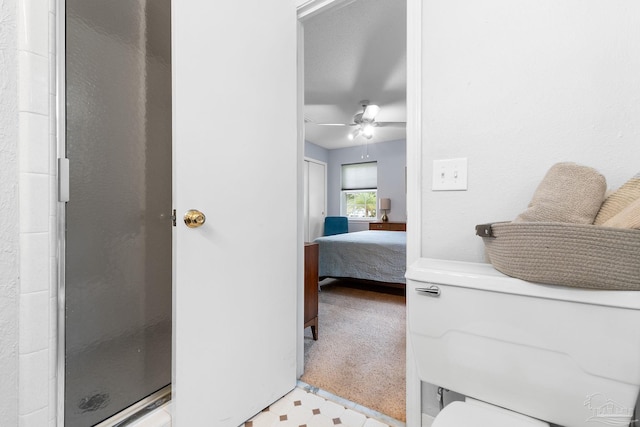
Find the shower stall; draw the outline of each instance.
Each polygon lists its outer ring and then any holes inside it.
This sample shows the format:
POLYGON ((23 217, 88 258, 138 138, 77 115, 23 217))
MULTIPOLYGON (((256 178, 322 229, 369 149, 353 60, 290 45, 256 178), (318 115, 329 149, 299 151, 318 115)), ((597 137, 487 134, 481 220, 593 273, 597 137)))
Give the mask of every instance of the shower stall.
POLYGON ((59 109, 59 122, 64 129, 59 157, 67 157, 69 198, 62 215, 60 282, 60 395, 60 408, 65 427, 97 425, 159 392, 167 399, 171 376, 172 287, 172 225, 171 0, 64 0, 64 44, 59 44, 61 94, 65 107, 59 109))

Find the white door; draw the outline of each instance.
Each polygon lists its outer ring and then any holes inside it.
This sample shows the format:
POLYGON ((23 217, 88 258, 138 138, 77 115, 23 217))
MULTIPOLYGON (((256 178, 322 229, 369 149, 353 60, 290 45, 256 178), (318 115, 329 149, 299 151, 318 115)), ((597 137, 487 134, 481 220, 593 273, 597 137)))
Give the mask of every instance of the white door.
POLYGON ((175 426, 237 426, 292 389, 296 379, 296 261, 303 244, 297 240, 297 210, 296 29, 296 9, 293 1, 235 0, 179 0, 172 3, 174 120, 174 205, 178 212, 175 233, 174 326, 174 379, 175 426), (182 215, 191 208, 205 213, 206 222, 198 228, 187 228, 182 215))
POLYGON ((309 218, 309 241, 313 241, 314 239, 323 235, 325 213, 326 211, 326 165, 314 162, 309 162, 309 168, 308 188, 309 198, 309 218))

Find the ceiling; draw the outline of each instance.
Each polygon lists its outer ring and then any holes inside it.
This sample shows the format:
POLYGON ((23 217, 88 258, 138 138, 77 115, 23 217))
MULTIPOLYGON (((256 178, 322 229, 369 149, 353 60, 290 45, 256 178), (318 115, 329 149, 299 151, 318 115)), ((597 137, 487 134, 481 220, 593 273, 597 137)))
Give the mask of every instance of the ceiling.
MULTIPOLYGON (((328 150, 363 144, 363 136, 350 141, 348 135, 354 127, 330 126, 320 126, 313 123, 353 123, 353 116, 363 110, 361 101, 366 100, 381 107, 375 121, 406 122, 406 0, 357 0, 342 7, 338 7, 317 15, 304 22, 305 120, 305 139, 328 150)), ((406 129, 401 127, 378 127, 369 143, 375 143, 406 138, 406 129)))

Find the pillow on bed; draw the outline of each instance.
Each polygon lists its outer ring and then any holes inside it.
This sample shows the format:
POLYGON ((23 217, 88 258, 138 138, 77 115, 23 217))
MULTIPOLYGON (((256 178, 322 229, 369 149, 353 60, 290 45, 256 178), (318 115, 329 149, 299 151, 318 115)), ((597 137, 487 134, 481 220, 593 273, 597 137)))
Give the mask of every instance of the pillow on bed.
POLYGON ((527 209, 516 218, 513 222, 555 222, 585 224, 592 224, 605 196, 606 188, 606 180, 602 174, 590 167, 568 162, 554 164, 549 170, 537 188, 527 209))
POLYGON ((594 224, 597 225, 605 225, 606 222, 624 209, 636 200, 640 198, 640 172, 630 179, 617 190, 607 197, 600 209, 595 219, 594 224))

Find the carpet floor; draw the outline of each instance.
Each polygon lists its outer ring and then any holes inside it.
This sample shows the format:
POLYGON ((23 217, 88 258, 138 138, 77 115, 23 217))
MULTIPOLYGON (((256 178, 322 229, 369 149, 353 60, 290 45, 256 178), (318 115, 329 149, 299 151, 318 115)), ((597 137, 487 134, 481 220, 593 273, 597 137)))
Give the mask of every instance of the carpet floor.
POLYGON ((325 279, 319 293, 319 314, 318 341, 313 341, 309 327, 305 332, 305 372, 301 380, 311 385, 401 421, 405 421, 405 318, 406 308, 404 290, 383 288, 372 285, 365 286, 346 280, 325 279))

